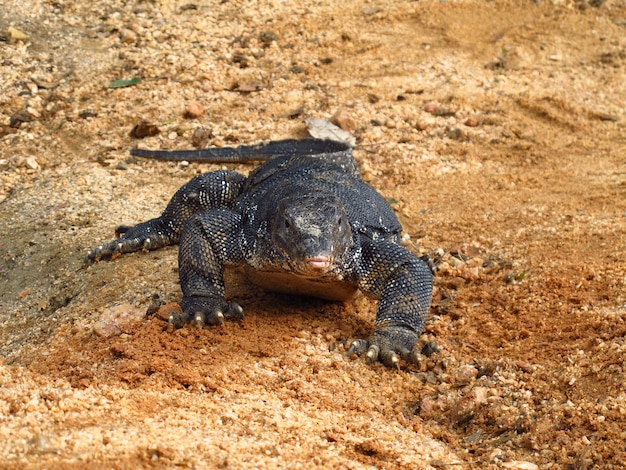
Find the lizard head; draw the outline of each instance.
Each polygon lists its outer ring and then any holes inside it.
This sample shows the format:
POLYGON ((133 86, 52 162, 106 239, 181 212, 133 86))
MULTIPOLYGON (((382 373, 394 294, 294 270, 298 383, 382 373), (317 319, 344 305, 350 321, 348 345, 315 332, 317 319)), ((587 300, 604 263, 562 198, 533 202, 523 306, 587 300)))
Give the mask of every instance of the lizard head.
POLYGON ((300 275, 316 277, 331 272, 347 251, 353 244, 351 229, 346 212, 340 200, 334 196, 325 194, 316 194, 308 197, 286 197, 279 203, 273 219, 272 230, 272 240, 275 247, 283 255, 292 271, 300 275))

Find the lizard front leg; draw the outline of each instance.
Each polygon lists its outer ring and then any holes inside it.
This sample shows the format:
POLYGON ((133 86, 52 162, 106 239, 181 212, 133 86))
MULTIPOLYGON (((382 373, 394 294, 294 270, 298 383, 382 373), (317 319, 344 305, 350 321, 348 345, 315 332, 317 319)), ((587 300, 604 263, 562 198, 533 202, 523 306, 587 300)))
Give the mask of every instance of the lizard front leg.
POLYGON ((216 171, 195 177, 176 192, 161 216, 133 226, 121 226, 116 229, 116 235, 120 238, 91 249, 86 256, 86 261, 91 262, 112 257, 117 254, 121 254, 143 250, 152 250, 178 243, 185 223, 193 214, 205 210, 220 208, 232 208, 241 192, 246 177, 233 171, 216 171))
POLYGON ((227 303, 224 297, 225 292, 223 271, 226 265, 241 265, 245 261, 239 242, 242 231, 241 216, 235 212, 223 209, 199 212, 192 216, 185 225, 181 239, 179 251, 179 275, 183 298, 181 302, 182 314, 172 316, 169 321, 176 327, 181 327, 184 323, 193 322, 197 324, 220 325, 226 319, 243 319, 243 309, 234 302, 227 303))
POLYGON ((362 243, 362 254, 360 262, 356 268, 359 285, 363 292, 372 297, 379 299, 374 331, 368 339, 355 340, 349 348, 348 355, 365 355, 368 362, 379 360, 388 366, 398 366, 399 356, 410 362, 417 362, 418 357, 413 349, 419 335, 423 331, 432 295, 433 279, 430 267, 414 254, 403 247, 386 241, 374 242, 367 240, 362 243))

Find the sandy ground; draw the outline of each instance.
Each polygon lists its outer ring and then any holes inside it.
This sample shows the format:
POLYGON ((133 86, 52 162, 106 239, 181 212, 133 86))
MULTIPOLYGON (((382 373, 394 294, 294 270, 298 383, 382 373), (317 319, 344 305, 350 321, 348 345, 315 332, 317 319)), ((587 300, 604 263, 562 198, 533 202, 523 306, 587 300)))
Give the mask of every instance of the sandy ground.
MULTIPOLYGON (((626 467, 626 241, 626 3, 622 1, 363 1, 148 1, 0 0, 0 467, 5 468, 413 468, 614 469, 626 467), (371 330, 376 304, 361 297, 345 305, 273 295, 234 281, 230 293, 247 311, 245 322, 212 329, 187 327, 172 333, 158 316, 144 314, 154 300, 180 301, 175 247, 85 266, 82 260, 88 249, 112 238, 114 227, 157 216, 175 190, 193 176, 220 166, 152 162, 129 157, 129 148, 192 148, 194 131, 203 129, 205 145, 234 145, 306 135, 305 118, 330 118, 339 111, 348 117, 358 144, 355 155, 367 180, 392 202, 416 252, 429 252, 438 263, 431 319, 420 343, 435 341, 440 352, 397 371, 347 358, 344 343, 371 330), (142 119, 158 127, 160 134, 137 141, 129 132, 142 119), (133 86, 110 88, 112 81, 142 78, 133 86), (105 330, 109 317, 116 317, 116 331, 105 330)), ((249 166, 228 166, 248 173, 249 166)))

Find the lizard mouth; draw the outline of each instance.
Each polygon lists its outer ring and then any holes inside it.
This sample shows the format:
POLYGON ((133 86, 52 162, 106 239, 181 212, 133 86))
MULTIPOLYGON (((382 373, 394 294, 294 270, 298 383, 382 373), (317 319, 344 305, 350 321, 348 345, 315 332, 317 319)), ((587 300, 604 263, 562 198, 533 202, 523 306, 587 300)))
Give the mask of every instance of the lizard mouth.
POLYGON ((327 272, 333 264, 333 259, 329 256, 318 256, 316 257, 310 257, 305 260, 308 270, 315 272, 327 272))

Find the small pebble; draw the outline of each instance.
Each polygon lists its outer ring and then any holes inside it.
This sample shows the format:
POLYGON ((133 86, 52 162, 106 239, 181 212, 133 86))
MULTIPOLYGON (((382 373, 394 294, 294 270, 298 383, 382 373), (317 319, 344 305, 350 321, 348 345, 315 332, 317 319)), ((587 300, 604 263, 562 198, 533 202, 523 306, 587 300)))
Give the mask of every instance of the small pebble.
POLYGON ((184 117, 190 119, 197 118, 201 116, 205 111, 205 107, 197 101, 192 101, 188 103, 184 113, 184 117))
POLYGON ((456 377, 457 382, 464 383, 468 383, 477 377, 478 370, 474 365, 467 364, 460 367, 457 372, 456 377))
POLYGON ((93 329, 94 333, 102 337, 109 337, 118 336, 125 332, 129 332, 130 328, 143 319, 145 315, 143 310, 133 306, 127 302, 119 305, 106 309, 100 316, 93 329))
POLYGON ((487 402, 488 390, 484 387, 474 387, 469 393, 459 400, 451 410, 451 414, 453 421, 457 424, 461 422, 466 422, 472 419, 476 411, 487 402))
POLYGON ((333 123, 345 131, 351 132, 357 129, 357 124, 355 120, 344 110, 338 110, 331 118, 331 122, 333 123))
POLYGON ((504 462, 501 464, 503 468, 513 470, 537 470, 540 468, 536 464, 526 461, 511 461, 509 462, 504 462))
POLYGON ((11 26, 7 28, 7 32, 11 39, 24 41, 28 39, 28 35, 27 35, 21 31, 11 26))
POLYGON ((18 299, 22 299, 26 297, 31 294, 32 290, 29 288, 27 288, 18 293, 18 299))
POLYGON ((431 101, 431 102, 426 103, 425 107, 424 105, 424 110, 429 113, 434 114, 440 109, 440 105, 438 103, 434 102, 431 101))
POLYGON ((24 163, 27 168, 32 170, 36 170, 40 168, 39 164, 34 156, 30 156, 25 159, 24 163))
POLYGON ((146 121, 141 121, 134 126, 130 133, 131 137, 140 139, 143 138, 158 135, 160 131, 157 126, 153 124, 146 121))
POLYGON ((136 33, 130 30, 126 29, 122 29, 119 34, 119 39, 120 37, 121 42, 128 44, 134 43, 136 41, 137 37, 136 33))
POLYGON ((520 360, 516 362, 517 367, 521 369, 524 372, 529 373, 533 372, 533 366, 532 364, 525 361, 520 360))
POLYGON ((209 139, 213 137, 213 135, 211 131, 205 128, 200 127, 194 130, 192 137, 192 145, 196 148, 203 148, 207 146, 209 139))

